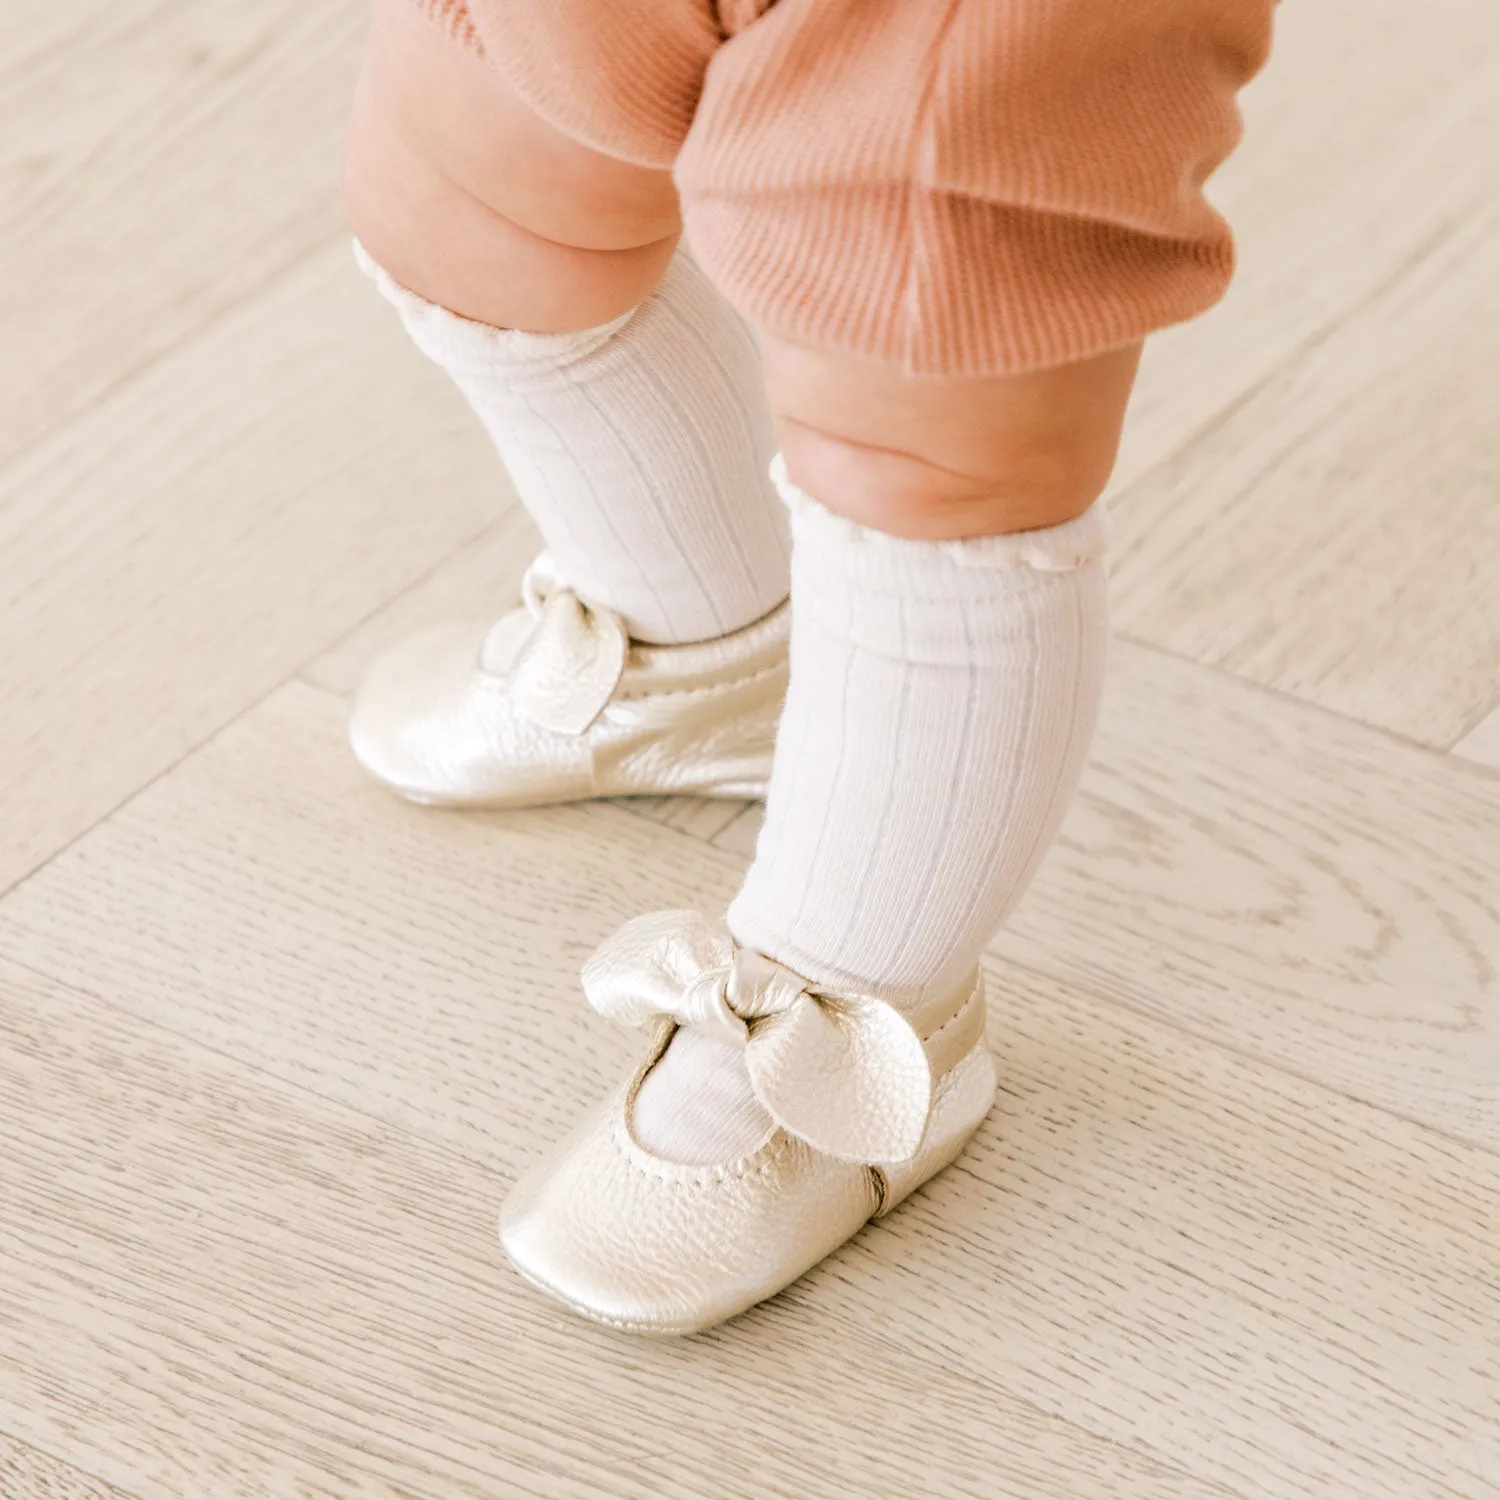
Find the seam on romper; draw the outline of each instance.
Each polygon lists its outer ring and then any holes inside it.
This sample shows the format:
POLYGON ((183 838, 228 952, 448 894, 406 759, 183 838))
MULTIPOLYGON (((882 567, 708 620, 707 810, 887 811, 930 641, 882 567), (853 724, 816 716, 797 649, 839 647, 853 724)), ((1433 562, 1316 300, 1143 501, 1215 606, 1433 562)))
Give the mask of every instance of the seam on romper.
POLYGON ((935 179, 936 136, 932 115, 932 101, 946 48, 963 0, 949 0, 947 11, 926 59, 926 75, 918 101, 905 173, 905 207, 909 241, 905 283, 902 289, 901 306, 904 325, 901 335, 901 367, 904 374, 911 375, 915 368, 914 354, 921 314, 920 295, 922 273, 931 258, 930 250, 922 244, 916 201, 918 193, 927 191, 927 179, 935 179))

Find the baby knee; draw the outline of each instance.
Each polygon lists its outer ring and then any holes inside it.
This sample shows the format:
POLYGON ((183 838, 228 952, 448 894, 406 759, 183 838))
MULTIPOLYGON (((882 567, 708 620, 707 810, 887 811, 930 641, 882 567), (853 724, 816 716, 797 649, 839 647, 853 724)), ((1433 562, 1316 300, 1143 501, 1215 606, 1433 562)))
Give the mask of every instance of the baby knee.
POLYGON ((849 518, 891 534, 922 538, 994 535, 1060 524, 1083 513, 1103 489, 1111 471, 1139 350, 1126 348, 1079 364, 1028 373, 987 377, 909 377, 891 367, 827 351, 799 348, 769 335, 765 343, 769 389, 790 476, 801 488, 849 518))
POLYGON ((668 175, 614 161, 573 142, 534 115, 487 63, 454 45, 407 0, 381 0, 356 92, 343 158, 343 193, 349 223, 370 254, 399 282, 431 301, 478 321, 537 332, 567 332, 604 323, 639 303, 657 283, 675 247, 678 221, 675 194, 668 175))
POLYGON ((1058 456, 1044 454, 1018 460, 1002 473, 960 473, 918 452, 864 444, 783 418, 779 425, 783 453, 791 480, 826 506, 855 522, 892 535, 924 540, 999 535, 1059 524, 1082 514, 1097 496, 1102 482, 1058 456))
POLYGON ((670 172, 619 160, 582 144, 544 120, 512 89, 496 66, 453 42, 408 0, 379 0, 355 95, 348 147, 357 158, 370 144, 422 159, 429 169, 507 220, 540 237, 579 249, 632 250, 674 236, 680 228, 678 201, 670 172))

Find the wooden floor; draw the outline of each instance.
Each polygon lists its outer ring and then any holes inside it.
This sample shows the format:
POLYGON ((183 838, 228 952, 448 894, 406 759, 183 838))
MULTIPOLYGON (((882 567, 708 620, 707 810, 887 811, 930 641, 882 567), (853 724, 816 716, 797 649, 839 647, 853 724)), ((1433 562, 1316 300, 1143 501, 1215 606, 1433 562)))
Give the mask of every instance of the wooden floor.
POLYGON ((367 785, 344 748, 342 697, 372 650, 420 621, 501 607, 533 544, 479 433, 352 268, 335 189, 337 142, 362 20, 363 0, 80 0, 12 9, 0 40, 0 1022, 0 1496, 5 1500, 277 1500, 281 1497, 970 1497, 993 1500, 1491 1500, 1500 1495, 1500 422, 1500 19, 1491 0, 1301 0, 1283 7, 1278 60, 1247 97, 1249 140, 1216 189, 1242 234, 1242 275, 1223 308, 1152 346, 1115 488, 1117 653, 1096 759, 1061 840, 989 961, 1002 1094, 963 1162, 771 1304, 700 1340, 646 1344, 574 1322, 524 1288, 498 1254, 493 1220, 512 1178, 616 1072, 635 1042, 588 1016, 574 991, 579 960, 622 919, 652 905, 722 902, 734 889, 755 835, 754 809, 675 802, 475 817, 421 813, 367 785))

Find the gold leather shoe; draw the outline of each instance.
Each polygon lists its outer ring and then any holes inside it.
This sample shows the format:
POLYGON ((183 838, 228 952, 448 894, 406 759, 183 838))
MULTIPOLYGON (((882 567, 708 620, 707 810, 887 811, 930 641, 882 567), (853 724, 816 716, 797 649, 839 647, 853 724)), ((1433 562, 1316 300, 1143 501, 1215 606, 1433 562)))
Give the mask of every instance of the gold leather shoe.
POLYGON ((785 1287, 954 1159, 990 1109, 997 1081, 984 1038, 985 998, 978 972, 961 991, 909 1021, 886 1003, 868 996, 820 994, 792 972, 733 942, 725 928, 691 912, 664 912, 630 922, 584 966, 584 989, 591 1005, 607 1017, 654 1027, 650 1048, 633 1076, 515 1186, 500 1216, 501 1244, 522 1275, 584 1317, 629 1331, 657 1334, 694 1333, 735 1315, 785 1287), (705 1167, 674 1164, 645 1151, 632 1132, 632 1105, 641 1085, 680 1025, 698 1025, 743 1043, 753 1090, 775 1123, 760 1146, 740 1160, 705 1167))
POLYGON ((545 553, 527 571, 521 606, 490 626, 451 626, 417 635, 376 660, 354 697, 349 730, 353 753, 369 773, 408 799, 434 804, 518 806, 595 797, 672 794, 754 799, 763 796, 787 677, 787 605, 740 630, 704 643, 657 647, 631 641, 617 615, 588 605, 557 581, 545 553))

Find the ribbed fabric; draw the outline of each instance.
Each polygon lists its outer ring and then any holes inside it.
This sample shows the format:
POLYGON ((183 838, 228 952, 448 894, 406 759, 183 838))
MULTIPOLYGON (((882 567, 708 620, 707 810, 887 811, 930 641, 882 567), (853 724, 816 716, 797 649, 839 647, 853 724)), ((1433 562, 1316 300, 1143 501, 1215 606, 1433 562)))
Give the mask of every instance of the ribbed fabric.
POLYGON ((773 1122, 752 1091, 741 1046, 721 1042, 695 1026, 678 1030, 661 1060, 647 1076, 635 1098, 630 1121, 634 1136, 646 1149, 663 1158, 685 1164, 711 1164, 733 1161, 748 1154, 764 1139, 773 1122))
POLYGON ((490 60, 537 113, 569 135, 609 155, 649 166, 670 167, 692 123, 708 63, 725 37, 712 0, 469 0, 468 11, 490 60))
POLYGON ((753 337, 685 254, 675 256, 657 290, 636 310, 600 328, 555 336, 503 331, 456 316, 399 286, 356 244, 357 259, 398 311, 417 346, 452 377, 481 418, 565 580, 583 599, 619 613, 636 639, 667 645, 702 640, 736 630, 769 612, 787 596, 786 519, 765 472, 775 445, 753 337))
POLYGON ((891 538, 836 516, 782 481, 793 519, 793 621, 790 683, 757 854, 729 916, 736 937, 823 985, 865 991, 910 1009, 956 988, 1021 894, 1047 847, 1076 788, 1096 716, 1108 633, 1100 519, 1093 511, 1061 528, 967 541, 925 542, 891 538))
POLYGON ((1000 374, 1064 363, 1133 341, 1211 306, 1230 280, 1234 255, 1228 227, 1202 196, 1203 181, 1235 145, 1241 127, 1234 94, 1264 62, 1275 0, 776 0, 466 0, 419 0, 452 35, 468 35, 535 111, 575 138, 618 158, 675 170, 693 250, 709 276, 751 320, 782 337, 893 363, 914 374, 1000 374))
MULTIPOLYGON (((1102 517, 1094 510, 1067 525, 1009 536, 947 542, 898 540, 840 518, 788 484, 778 462, 778 479, 793 516, 791 676, 757 854, 728 916, 734 936, 829 990, 876 994, 911 1014, 957 989, 1020 897, 1057 831, 1082 771, 1097 714, 1108 634, 1102 517)), ((635 1127, 644 1144, 677 1161, 726 1160, 751 1148, 768 1123, 750 1091, 740 1053, 712 1048, 686 1030, 680 1032, 637 1096, 635 1127)))

